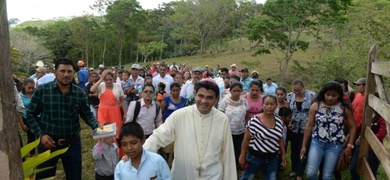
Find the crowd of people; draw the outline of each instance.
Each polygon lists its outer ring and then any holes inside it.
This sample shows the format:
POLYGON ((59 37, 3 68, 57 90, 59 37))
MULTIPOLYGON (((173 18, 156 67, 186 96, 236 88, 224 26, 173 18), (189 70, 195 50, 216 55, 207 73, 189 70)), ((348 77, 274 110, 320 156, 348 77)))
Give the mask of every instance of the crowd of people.
MULTIPOLYGON (((36 179, 54 177, 58 160, 62 160, 67 179, 82 179, 82 170, 80 128, 80 117, 93 129, 101 127, 105 124, 116 123, 116 136, 100 138, 91 151, 96 164, 95 179, 239 179, 243 180, 252 179, 261 171, 263 179, 280 179, 279 175, 288 160, 292 165, 289 177, 302 180, 306 173, 308 179, 342 179, 336 167, 341 155, 347 157, 347 162, 352 162, 350 172, 353 179, 360 179, 356 171, 358 148, 360 141, 359 131, 363 117, 366 78, 361 78, 352 84, 357 87, 355 92, 347 80, 339 78, 324 84, 318 94, 306 88, 305 83, 297 78, 291 83, 291 93, 268 77, 263 84, 257 71, 250 72, 247 68, 238 69, 238 65, 232 64, 229 68, 217 66, 214 70, 208 66, 193 68, 184 64, 175 64, 155 63, 142 67, 138 64, 133 64, 129 70, 119 67, 106 68, 103 64, 99 65, 99 69, 87 68, 81 59, 76 65, 70 59, 58 59, 52 68, 47 67, 41 62, 36 63, 36 74, 23 81, 19 96, 25 109, 18 120, 22 128, 27 134, 29 143, 40 137, 40 144, 37 149, 39 154, 47 150, 55 151, 69 146, 67 152, 42 164, 38 168, 54 167, 36 174, 36 179), (291 159, 286 159, 286 153, 289 144, 291 151, 291 159), (168 165, 172 158, 172 164, 168 165)), ((385 121, 375 112, 372 127, 381 143, 387 134, 385 121)), ((379 159, 370 150, 368 160, 375 176, 379 165, 379 159)))

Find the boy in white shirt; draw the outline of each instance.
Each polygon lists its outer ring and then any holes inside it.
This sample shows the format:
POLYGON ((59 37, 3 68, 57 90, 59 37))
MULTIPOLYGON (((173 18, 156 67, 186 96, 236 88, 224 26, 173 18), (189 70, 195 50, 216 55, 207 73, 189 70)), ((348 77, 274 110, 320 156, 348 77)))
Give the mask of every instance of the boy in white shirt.
POLYGON ((120 145, 126 155, 128 160, 122 159, 118 164, 115 169, 115 180, 142 179, 154 179, 171 180, 172 176, 169 168, 165 160, 159 155, 155 153, 146 150, 142 147, 145 141, 143 129, 137 122, 130 122, 123 125, 120 132, 119 139, 120 145))

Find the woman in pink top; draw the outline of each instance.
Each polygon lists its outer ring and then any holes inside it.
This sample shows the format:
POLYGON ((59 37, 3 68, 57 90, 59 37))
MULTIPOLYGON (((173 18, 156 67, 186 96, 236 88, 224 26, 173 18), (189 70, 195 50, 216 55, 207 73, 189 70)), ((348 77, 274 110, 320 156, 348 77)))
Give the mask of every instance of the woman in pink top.
POLYGON ((249 93, 243 96, 246 98, 248 103, 248 109, 247 118, 245 119, 250 119, 255 115, 260 113, 262 108, 262 95, 263 89, 261 80, 252 80, 249 86, 249 93))

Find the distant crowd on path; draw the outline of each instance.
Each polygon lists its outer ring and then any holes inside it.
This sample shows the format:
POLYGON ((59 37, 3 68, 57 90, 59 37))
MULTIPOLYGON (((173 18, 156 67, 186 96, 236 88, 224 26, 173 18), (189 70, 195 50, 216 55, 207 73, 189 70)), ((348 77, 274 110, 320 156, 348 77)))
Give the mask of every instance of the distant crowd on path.
MULTIPOLYGON (((339 157, 345 157, 347 163, 351 163, 350 170, 352 179, 361 179, 356 170, 357 156, 359 151, 360 137, 360 128, 362 124, 366 84, 366 78, 360 78, 352 84, 356 86, 356 92, 345 79, 338 78, 325 84, 318 94, 305 88, 303 80, 295 79, 292 83, 292 91, 288 93, 286 89, 277 85, 271 78, 267 78, 264 83, 259 78, 259 73, 255 70, 250 72, 247 67, 239 69, 235 63, 228 68, 217 66, 214 70, 208 66, 193 68, 184 64, 177 65, 175 62, 171 65, 156 62, 144 67, 134 63, 129 70, 118 67, 106 68, 102 63, 97 70, 86 67, 84 61, 78 61, 77 66, 67 59, 56 60, 54 67, 46 66, 41 62, 37 62, 34 75, 24 80, 17 94, 21 101, 19 121, 22 128, 27 134, 29 143, 38 138, 42 139, 37 153, 50 149, 54 151, 66 147, 71 147, 68 152, 41 165, 40 168, 56 166, 58 159, 62 159, 67 179, 81 179, 81 149, 79 115, 93 130, 105 124, 116 123, 117 131, 116 136, 99 139, 91 152, 96 162, 95 179, 132 179, 137 177, 143 179, 237 179, 254 179, 260 170, 264 179, 281 179, 280 175, 286 163, 286 151, 289 143, 291 148, 291 178, 302 179, 306 172, 307 179, 342 179, 338 168, 339 157), (171 157, 173 163, 171 169, 167 164, 171 157)), ((387 133, 385 122, 376 112, 373 116, 372 129, 382 143, 387 133)), ((380 162, 371 149, 368 155, 368 161, 375 176, 380 162)), ((37 174, 37 179, 55 176, 55 167, 37 174)))

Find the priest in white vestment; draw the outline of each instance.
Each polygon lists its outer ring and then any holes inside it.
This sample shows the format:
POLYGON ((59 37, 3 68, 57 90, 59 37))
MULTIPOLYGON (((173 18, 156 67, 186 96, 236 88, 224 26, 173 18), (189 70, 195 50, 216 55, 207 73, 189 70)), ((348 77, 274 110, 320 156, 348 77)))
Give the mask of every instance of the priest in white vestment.
POLYGON ((213 107, 218 102, 219 92, 219 88, 215 82, 211 80, 203 80, 195 85, 195 99, 196 105, 191 106, 177 110, 171 114, 161 126, 153 131, 153 134, 145 141, 144 148, 155 153, 161 147, 165 147, 174 141, 174 158, 172 168, 173 179, 180 180, 196 180, 201 179, 222 180, 232 180, 237 179, 236 164, 234 155, 234 151, 231 132, 228 117, 220 111, 213 107))

